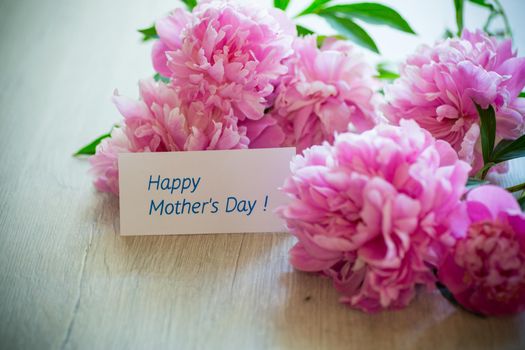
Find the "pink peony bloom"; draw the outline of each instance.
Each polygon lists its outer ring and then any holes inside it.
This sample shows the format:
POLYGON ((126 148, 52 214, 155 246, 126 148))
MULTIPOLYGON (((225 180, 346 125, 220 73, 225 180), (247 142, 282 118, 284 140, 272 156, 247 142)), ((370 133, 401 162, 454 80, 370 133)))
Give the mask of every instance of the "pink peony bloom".
POLYGON ((479 187, 469 192, 466 199, 466 204, 470 225, 465 237, 458 241, 453 251, 445 260, 439 271, 439 277, 442 283, 451 291, 455 298, 461 305, 470 310, 485 315, 501 315, 515 313, 525 310, 525 215, 511 194, 499 187, 489 185, 479 187))
POLYGON ((171 75, 171 71, 167 68, 167 59, 166 52, 176 50, 181 48, 183 36, 183 31, 185 27, 190 26, 193 19, 192 14, 182 8, 177 8, 168 16, 156 21, 155 26, 159 39, 155 43, 152 50, 152 61, 154 69, 163 76, 168 77, 171 75))
POLYGON ((118 195, 119 191, 118 162, 118 154, 123 153, 130 152, 130 145, 126 136, 120 128, 114 128, 111 133, 111 137, 104 139, 97 147, 96 154, 89 158, 91 165, 91 171, 95 177, 94 185, 100 192, 109 192, 118 195))
POLYGON ((416 53, 410 56, 401 68, 401 77, 385 89, 385 94, 388 104, 384 106, 384 114, 395 123, 402 119, 415 119, 421 127, 430 131, 435 138, 447 140, 458 153, 461 159, 472 165, 472 173, 476 173, 483 165, 479 133, 479 118, 473 101, 485 108, 491 105, 496 109, 497 137, 514 139, 525 133, 525 98, 518 97, 525 84, 525 57, 518 57, 512 50, 512 42, 508 40, 499 42, 479 31, 472 33, 465 29, 461 38, 449 39, 436 43, 433 47, 421 46, 416 53))
POLYGON ((287 62, 289 69, 277 89, 277 94, 272 114, 278 121, 286 135, 284 146, 296 146, 298 154, 304 149, 313 145, 320 144, 325 140, 332 142, 335 132, 346 132, 350 123, 352 130, 360 132, 371 128, 378 122, 375 110, 375 98, 374 89, 378 87, 373 78, 375 71, 360 55, 356 53, 354 47, 347 42, 338 40, 327 39, 321 49, 317 48, 316 36, 310 36, 303 38, 297 38, 294 43, 294 54, 287 62))
POLYGON ((206 109, 215 109, 211 113, 234 115, 240 128, 246 128, 251 148, 279 147, 284 139, 284 134, 274 118, 264 114, 265 108, 269 107, 275 83, 287 69, 283 62, 285 58, 291 54, 291 43, 295 34, 295 27, 282 11, 256 8, 231 1, 201 1, 192 13, 178 8, 165 18, 156 22, 156 29, 160 39, 155 43, 152 53, 153 66, 161 74, 172 79, 172 86, 176 89, 183 105, 199 100, 206 109))
POLYGON ((455 244, 456 237, 463 235, 467 225, 460 201, 470 168, 465 162, 459 161, 455 152, 446 142, 435 139, 413 121, 401 121, 399 126, 381 124, 361 134, 347 133, 336 135, 333 146, 327 143, 307 149, 292 161, 292 176, 286 180, 283 189, 292 199, 289 204, 278 209, 279 214, 284 218, 290 231, 299 240, 290 252, 290 262, 299 270, 321 273, 332 278, 335 286, 343 295, 342 301, 367 312, 405 307, 414 296, 416 284, 430 285, 435 280, 429 266, 437 266, 442 260, 445 251, 455 244))
POLYGON ((295 26, 281 11, 261 8, 232 1, 201 1, 191 14, 179 9, 166 18, 158 21, 156 26, 160 40, 156 43, 152 54, 154 66, 158 72, 172 79, 173 86, 178 88, 181 100, 185 103, 192 101, 202 101, 207 108, 216 108, 226 113, 232 111, 242 124, 245 120, 256 121, 263 118, 265 109, 270 106, 269 98, 273 92, 275 81, 288 70, 283 61, 292 53, 291 43, 295 34, 295 26))
POLYGON ((152 80, 147 80, 140 83, 140 90, 141 100, 138 101, 115 95, 113 100, 120 112, 124 117, 123 125, 113 131, 111 138, 104 140, 98 148, 96 154, 90 158, 93 170, 96 176, 95 185, 99 190, 118 194, 118 169, 117 160, 119 152, 157 152, 247 148, 249 142, 245 127, 238 127, 236 118, 229 114, 224 114, 220 111, 207 109, 202 102, 194 102, 187 106, 181 105, 175 90, 162 83, 157 83, 152 80))

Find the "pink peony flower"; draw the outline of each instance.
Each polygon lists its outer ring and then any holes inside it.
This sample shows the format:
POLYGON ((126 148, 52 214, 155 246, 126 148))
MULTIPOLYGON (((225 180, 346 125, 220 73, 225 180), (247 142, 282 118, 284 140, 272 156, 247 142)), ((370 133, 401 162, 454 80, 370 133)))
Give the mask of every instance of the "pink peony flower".
POLYGON ((326 39, 321 49, 317 48, 316 36, 309 36, 304 38, 297 38, 294 43, 294 54, 287 62, 289 68, 288 72, 282 79, 277 89, 277 94, 274 107, 271 115, 277 119, 286 135, 284 146, 296 146, 298 154, 304 149, 313 145, 320 144, 325 140, 333 142, 334 132, 343 132, 348 130, 348 124, 354 130, 360 132, 371 128, 378 122, 375 110, 375 98, 374 89, 378 86, 373 77, 375 71, 355 50, 348 42, 330 39, 326 39))
POLYGON ((99 190, 118 194, 118 153, 125 152, 157 152, 247 148, 249 142, 245 127, 238 127, 236 118, 229 114, 224 114, 220 111, 207 109, 202 102, 193 102, 187 106, 181 105, 175 90, 162 83, 157 83, 152 80, 147 80, 140 83, 140 90, 141 100, 138 101, 115 95, 113 100, 120 112, 124 117, 123 125, 113 131, 111 138, 104 140, 97 150, 96 154, 90 159, 96 178, 95 185, 99 190))
POLYGON ((449 289, 460 304, 469 310, 486 315, 499 315, 515 313, 525 310, 525 215, 511 194, 499 187, 489 185, 479 187, 469 192, 466 199, 466 204, 470 225, 464 238, 460 239, 439 270, 439 277, 442 283, 449 289))
POLYGON ((89 158, 91 166, 91 171, 95 177, 94 184, 97 189, 102 192, 109 192, 118 195, 119 193, 118 158, 118 153, 123 153, 130 152, 130 145, 126 136, 121 128, 114 128, 111 133, 111 137, 104 139, 97 147, 96 154, 89 158))
POLYGON ((159 38, 152 51, 153 66, 159 73, 172 79, 172 86, 176 89, 183 105, 199 100, 206 109, 214 109, 213 113, 233 114, 239 127, 246 128, 250 143, 250 148, 279 147, 284 139, 284 134, 274 118, 264 114, 264 110, 271 104, 271 98, 275 83, 287 69, 283 62, 285 58, 291 54, 291 43, 295 33, 295 27, 282 11, 261 9, 239 4, 233 1, 201 1, 192 13, 181 9, 176 9, 167 17, 157 21, 156 28, 159 38))
POLYGON ((291 45, 295 32, 295 25, 280 10, 260 8, 232 1, 202 1, 191 14, 183 10, 176 10, 168 17, 157 22, 156 26, 160 39, 156 44, 152 54, 154 66, 158 72, 171 78, 173 86, 178 87, 181 100, 186 103, 190 101, 202 101, 207 108, 216 108, 226 113, 232 111, 242 124, 245 120, 256 121, 263 118, 265 109, 271 105, 269 99, 274 89, 274 82, 288 70, 283 61, 292 53, 291 45))
POLYGON ((384 106, 384 114, 394 123, 404 118, 415 119, 420 126, 430 131, 435 138, 447 140, 458 153, 461 159, 466 161, 473 166, 472 173, 476 173, 483 165, 479 133, 479 118, 473 101, 485 108, 491 105, 496 109, 497 137, 514 139, 525 133, 525 98, 520 98, 519 94, 525 85, 525 57, 518 57, 512 50, 512 42, 508 40, 499 42, 479 31, 472 33, 465 29, 461 38, 449 39, 436 43, 433 47, 421 46, 416 53, 410 56, 401 68, 401 77, 392 85, 385 87, 385 94, 388 104, 384 106))
POLYGON ((154 69, 163 76, 168 77, 171 75, 171 71, 167 68, 167 59, 166 52, 180 49, 182 45, 183 31, 186 27, 191 25, 194 16, 189 12, 182 8, 178 8, 173 11, 168 16, 156 21, 155 28, 159 38, 155 43, 152 50, 152 61, 154 69))
POLYGON ((414 296, 416 284, 430 285, 435 279, 429 266, 436 266, 441 262, 445 252, 467 228, 460 200, 470 168, 465 162, 459 161, 455 152, 446 142, 435 139, 413 121, 401 121, 399 127, 383 124, 361 134, 347 133, 336 135, 333 146, 327 143, 307 149, 292 161, 292 176, 286 180, 283 189, 292 199, 289 204, 278 209, 279 214, 284 218, 290 231, 299 240, 290 252, 290 262, 299 270, 322 273, 332 279, 336 288, 343 294, 342 301, 362 310, 372 312, 384 309, 396 309, 406 306, 414 296))

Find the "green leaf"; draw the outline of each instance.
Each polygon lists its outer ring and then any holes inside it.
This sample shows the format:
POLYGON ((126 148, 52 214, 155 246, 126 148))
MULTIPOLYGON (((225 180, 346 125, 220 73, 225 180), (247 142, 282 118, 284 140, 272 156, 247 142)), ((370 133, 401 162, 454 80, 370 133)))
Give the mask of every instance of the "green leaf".
POLYGON ((508 139, 501 140, 495 148, 492 155, 492 160, 496 163, 498 163, 516 158, 525 157, 525 135, 523 135, 515 140, 506 140, 508 139))
POLYGON ((492 11, 495 9, 493 5, 489 3, 485 0, 470 0, 468 1, 472 3, 486 8, 492 11))
POLYGON ((315 33, 311 30, 305 27, 300 25, 296 25, 296 28, 299 36, 303 36, 313 34, 315 33))
POLYGON ((469 190, 478 186, 483 185, 488 183, 488 181, 477 179, 478 178, 469 177, 466 184, 466 188, 469 190))
POLYGON ((522 98, 520 97, 525 97, 525 91, 523 92, 521 92, 518 96, 518 97, 522 98))
POLYGON ((197 4, 197 0, 181 0, 186 6, 190 12, 197 4))
POLYGON ((280 9, 284 11, 288 7, 290 0, 274 0, 274 7, 280 9))
POLYGON ((456 17, 457 29, 457 35, 460 37, 463 29, 463 18, 464 18, 463 14, 464 4, 464 0, 454 0, 454 4, 456 17))
MULTIPOLYGON (((525 196, 523 195, 518 199, 518 203, 519 203, 522 210, 523 211, 525 211, 525 196)), ((525 190, 523 193, 525 194, 525 190)))
POLYGON ((391 81, 395 80, 401 76, 397 73, 384 69, 379 69, 378 72, 379 73, 375 76, 377 79, 391 81))
POLYGON ((88 144, 77 151, 73 156, 78 157, 78 156, 87 155, 93 155, 95 154, 97 145, 101 143, 102 140, 111 136, 111 132, 104 134, 94 140, 88 144))
POLYGON ((329 37, 325 35, 320 35, 318 36, 317 37, 317 46, 318 48, 322 47, 323 44, 325 39, 329 37))
POLYGON ((151 26, 151 27, 140 29, 137 31, 143 34, 142 41, 146 41, 156 39, 158 38, 158 33, 157 35, 156 29, 154 25, 151 26))
POLYGON ((415 34, 414 30, 410 26, 406 20, 395 10, 385 5, 374 3, 368 3, 358 3, 337 5, 321 9, 319 13, 331 13, 350 18, 356 18, 371 24, 375 24, 386 25, 404 32, 415 34))
POLYGON ((449 29, 447 27, 444 32, 442 37, 444 38, 442 39, 446 39, 454 37, 454 33, 449 29))
POLYGON ((487 163, 485 163, 483 167, 476 173, 475 177, 483 180, 486 176, 491 167, 495 165, 495 163, 491 162, 487 163))
POLYGON ((396 79, 399 78, 399 74, 388 68, 388 64, 386 63, 381 63, 377 65, 376 69, 378 73, 376 76, 376 78, 383 80, 391 81, 396 79))
POLYGON ((319 15, 326 19, 329 24, 336 30, 345 37, 359 45, 379 54, 379 51, 374 41, 365 30, 350 19, 346 18, 342 18, 330 13, 320 13, 319 15))
POLYGON ((161 75, 158 73, 157 72, 154 76, 154 80, 158 82, 159 81, 163 82, 164 83, 169 83, 170 81, 170 79, 161 75))
POLYGON ((490 106, 486 109, 482 109, 479 105, 475 103, 476 108, 478 112, 480 119, 480 125, 481 143, 484 162, 486 164, 492 161, 492 155, 494 147, 496 126, 495 114, 494 110, 492 106, 490 106))
POLYGON ((298 17, 309 14, 315 13, 319 10, 327 3, 331 1, 332 0, 313 0, 313 2, 306 8, 300 13, 295 17, 298 17))
POLYGON ((325 35, 318 35, 317 38, 317 46, 320 48, 323 44, 326 39, 330 38, 334 38, 338 40, 345 40, 347 39, 343 36, 339 35, 333 35, 329 36, 325 35))
POLYGON ((514 185, 506 188, 507 191, 513 193, 513 192, 517 192, 525 190, 525 182, 523 183, 514 185))

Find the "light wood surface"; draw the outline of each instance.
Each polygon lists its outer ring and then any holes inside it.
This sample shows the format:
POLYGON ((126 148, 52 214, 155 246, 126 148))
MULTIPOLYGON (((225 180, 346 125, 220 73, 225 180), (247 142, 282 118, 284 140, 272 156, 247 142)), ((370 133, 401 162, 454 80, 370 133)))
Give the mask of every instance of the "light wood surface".
MULTIPOLYGON (((503 318, 482 319, 455 309, 435 293, 421 293, 407 310, 369 315, 348 308, 338 303, 336 293, 328 280, 294 271, 287 262, 287 252, 294 240, 286 234, 245 234, 124 238, 118 236, 118 204, 116 198, 94 192, 87 162, 72 158, 71 153, 93 137, 106 131, 120 117, 108 100, 114 88, 119 86, 123 95, 136 96, 136 78, 150 75, 148 46, 139 44, 135 28, 145 26, 172 6, 168 1, 30 1, 0 1, 0 349, 202 349, 525 349, 525 315, 503 318)), ((523 181, 523 171, 514 171, 507 183, 523 181)))

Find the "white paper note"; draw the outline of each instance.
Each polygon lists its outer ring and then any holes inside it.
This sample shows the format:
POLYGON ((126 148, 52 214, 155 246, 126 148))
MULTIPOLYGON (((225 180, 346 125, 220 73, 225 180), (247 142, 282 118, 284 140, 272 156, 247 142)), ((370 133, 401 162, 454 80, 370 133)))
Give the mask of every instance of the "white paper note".
POLYGON ((144 153, 123 153, 119 155, 120 219, 120 235, 149 235, 172 234, 275 232, 285 231, 284 223, 274 212, 275 208, 287 202, 287 197, 278 190, 290 173, 290 162, 295 154, 295 148, 276 148, 269 149, 181 152, 144 153))

